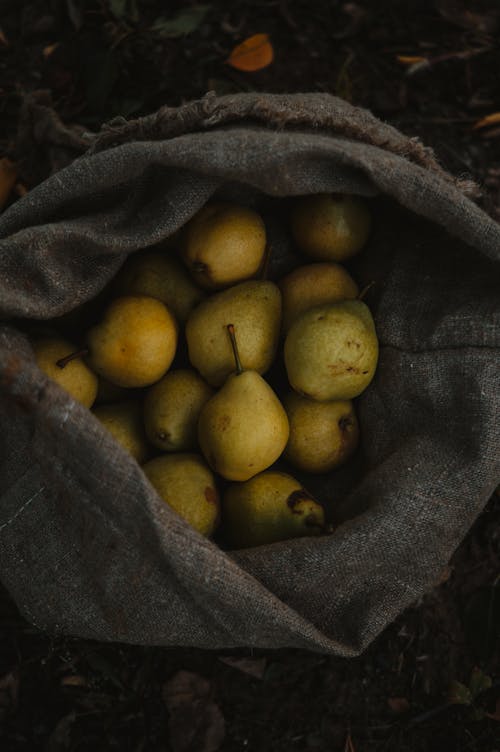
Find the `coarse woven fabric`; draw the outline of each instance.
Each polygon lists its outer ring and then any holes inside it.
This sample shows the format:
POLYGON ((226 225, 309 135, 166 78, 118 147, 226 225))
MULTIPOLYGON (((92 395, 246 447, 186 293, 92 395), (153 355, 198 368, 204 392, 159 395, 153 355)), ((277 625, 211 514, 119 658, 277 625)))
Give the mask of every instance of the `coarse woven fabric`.
MULTIPOLYGON (((451 556, 492 493, 499 479, 498 286, 500 227, 464 195, 473 187, 444 173, 429 150, 363 111, 327 94, 281 95, 252 94, 218 98, 213 96, 130 123, 115 121, 98 134, 67 138, 73 151, 88 150, 39 185, 0 217, 0 578, 26 618, 41 629, 107 641, 214 648, 241 646, 303 648, 346 656, 358 655, 386 625, 437 581, 451 556), (51 319, 98 295, 130 253, 165 241, 213 195, 247 195, 255 201, 330 191, 364 195, 372 205, 374 228, 368 245, 350 268, 360 285, 374 281, 366 299, 374 314, 381 347, 377 376, 357 402, 363 444, 355 462, 327 476, 301 477, 341 523, 333 534, 228 553, 195 532, 159 499, 141 470, 94 417, 35 367, 25 321, 51 319)), ((64 146, 63 126, 57 122, 57 143, 64 146)), ((42 138, 52 138, 48 116, 42 138)))

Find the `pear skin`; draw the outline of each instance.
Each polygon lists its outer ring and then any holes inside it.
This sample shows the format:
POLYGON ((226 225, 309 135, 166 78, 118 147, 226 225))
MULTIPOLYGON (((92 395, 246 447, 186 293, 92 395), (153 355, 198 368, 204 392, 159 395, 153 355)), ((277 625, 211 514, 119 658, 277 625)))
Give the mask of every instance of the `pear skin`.
POLYGON ((97 398, 98 380, 97 376, 86 364, 82 358, 75 358, 62 368, 57 365, 57 361, 62 359, 75 352, 78 348, 61 337, 44 337, 32 343, 36 361, 39 368, 47 375, 73 396, 73 398, 89 409, 97 398))
POLYGON ((213 470, 228 480, 245 481, 273 464, 282 453, 288 440, 289 428, 286 412, 272 389, 256 371, 245 371, 242 373, 230 375, 222 388, 205 405, 201 412, 198 424, 198 440, 203 453, 213 470))
POLYGON ((261 374, 265 373, 272 365, 278 345, 281 322, 281 295, 277 285, 268 281, 249 281, 238 284, 227 290, 212 295, 194 309, 186 323, 186 336, 190 362, 211 386, 221 386, 230 373, 234 371, 234 360, 226 328, 228 323, 233 323, 238 333, 238 344, 243 368, 254 370, 261 374))
POLYGON ((304 313, 295 320, 289 331, 284 344, 284 359, 289 382, 293 389, 303 396, 320 401, 339 400, 348 400, 358 396, 367 388, 374 376, 378 359, 378 341, 372 316, 366 304, 358 300, 334 303, 316 307, 304 313))
POLYGON ((355 255, 366 244, 371 228, 371 215, 364 200, 356 196, 337 194, 316 194, 299 198, 295 204, 291 220, 292 234, 299 248, 305 253, 318 260, 341 262, 355 255))
POLYGON ((359 292, 358 286, 344 267, 334 262, 325 262, 305 265, 299 267, 287 275, 278 283, 282 296, 282 329, 285 334, 289 329, 294 319, 302 313, 318 305, 349 299, 355 299, 359 292))
POLYGON ((325 519, 323 507, 291 476, 281 472, 265 471, 243 483, 230 484, 223 497, 222 508, 223 525, 225 536, 233 548, 246 548, 298 537, 319 535, 324 531, 325 519))
POLYGON ((148 390, 144 400, 144 421, 147 435, 152 444, 164 451, 182 451, 197 449, 197 428, 199 415, 206 402, 214 395, 214 391, 194 370, 184 369, 169 371, 165 376, 148 390))
POLYGON ((287 460, 298 469, 310 473, 326 473, 343 464, 351 457, 357 447, 359 439, 359 426, 352 402, 347 400, 321 402, 307 399, 291 391, 285 396, 283 403, 288 415, 290 427, 290 437, 284 455, 287 460))
POLYGON ((129 388, 149 386, 159 380, 169 368, 175 355, 177 343, 177 327, 174 317, 162 302, 154 298, 143 296, 124 296, 116 299, 108 306, 100 323, 91 328, 87 334, 87 342, 90 353, 88 357, 89 364, 97 373, 118 386, 129 388))
POLYGON ((169 252, 143 251, 129 257, 113 281, 113 292, 119 296, 132 295, 141 295, 156 298, 164 303, 171 311, 178 322, 185 323, 191 311, 206 295, 194 285, 185 269, 169 252))
POLYGON ((149 461, 142 468, 145 474, 161 498, 193 527, 201 534, 207 537, 211 536, 216 529, 220 516, 220 500, 214 476, 200 455, 189 453, 166 454, 149 461))
POLYGON ((96 417, 113 436, 117 442, 121 444, 124 449, 130 453, 139 464, 144 463, 150 453, 143 423, 142 406, 140 402, 130 400, 110 405, 102 405, 95 407, 92 411, 96 417))
POLYGON ((183 236, 183 259, 195 282, 201 287, 208 290, 222 289, 254 276, 260 269, 264 256, 266 244, 266 232, 262 218, 252 209, 227 203, 216 202, 208 204, 187 223, 183 236))

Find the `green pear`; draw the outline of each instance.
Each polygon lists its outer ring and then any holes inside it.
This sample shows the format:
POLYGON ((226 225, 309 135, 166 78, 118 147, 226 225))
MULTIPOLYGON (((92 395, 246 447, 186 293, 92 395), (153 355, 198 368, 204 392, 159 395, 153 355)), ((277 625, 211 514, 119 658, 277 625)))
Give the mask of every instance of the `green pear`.
POLYGON ((144 421, 147 435, 152 444, 165 451, 181 451, 192 450, 197 447, 197 428, 198 420, 201 410, 205 404, 213 395, 214 391, 194 370, 180 369, 168 373, 147 391, 144 402, 144 421))
POLYGON ((274 359, 278 344, 281 321, 281 295, 277 285, 268 281, 247 281, 209 297, 194 309, 186 323, 186 336, 190 361, 208 383, 214 386, 221 386, 234 368, 234 361, 226 327, 228 323, 233 323, 238 332, 238 341, 241 360, 244 369, 254 370, 261 374, 265 373, 270 367, 274 359))
POLYGON ((299 198, 295 204, 291 220, 292 233, 299 249, 316 259, 327 261, 343 261, 355 255, 365 244, 369 236, 371 225, 371 216, 364 200, 356 196, 337 194, 316 194, 299 198))
POLYGON ((378 359, 378 341, 372 316, 366 304, 357 300, 334 303, 316 307, 304 313, 295 320, 289 331, 284 344, 284 359, 289 382, 293 389, 304 396, 321 401, 352 399, 362 393, 374 377, 378 359))
POLYGON ((89 351, 88 362, 94 371, 116 385, 128 388, 148 386, 159 380, 169 368, 175 355, 177 343, 177 327, 175 319, 167 307, 159 300, 145 296, 125 296, 113 300, 104 313, 102 321, 89 330, 86 338, 89 351))
POLYGON ((325 262, 300 266, 286 276, 278 283, 282 296, 282 330, 286 334, 295 318, 302 313, 318 305, 349 299, 354 299, 358 296, 359 290, 357 285, 345 268, 335 262, 325 262))
POLYGON ((323 402, 307 399, 291 391, 285 396, 283 403, 288 416, 290 427, 289 439, 284 455, 296 468, 311 473, 326 473, 346 462, 356 449, 359 441, 359 426, 352 401, 345 400, 323 402))
POLYGON ((227 479, 244 481, 265 469, 275 462, 282 453, 288 440, 289 428, 286 412, 272 389, 256 371, 242 369, 238 354, 233 328, 230 324, 228 328, 236 362, 236 372, 230 375, 223 386, 205 405, 200 414, 198 425, 198 440, 203 453, 212 469, 227 479))
POLYGON ((264 223, 260 216, 250 208, 219 202, 208 204, 189 221, 183 234, 182 256, 196 283, 205 289, 212 290, 228 287, 240 281, 253 277, 259 270, 263 261, 266 244, 266 235, 264 223))
POLYGON ((169 308, 178 322, 185 323, 191 311, 206 295, 194 285, 183 266, 174 258, 171 252, 142 251, 129 257, 113 281, 113 291, 120 296, 129 295, 144 295, 159 299, 169 308))
POLYGON ((319 535, 324 531, 325 519, 323 507, 291 476, 281 472, 267 471, 259 474, 243 483, 233 483, 227 489, 222 500, 222 515, 224 532, 229 544, 235 548, 243 548, 261 545, 298 537, 319 535))
POLYGON ((47 375, 73 396, 73 398, 89 409, 96 399, 98 385, 98 379, 96 375, 85 363, 81 357, 74 357, 66 364, 57 365, 59 361, 63 360, 77 351, 76 347, 65 339, 53 336, 55 337, 44 337, 37 340, 32 344, 38 367, 47 375))
POLYGON ((123 447, 127 451, 141 464, 148 458, 149 449, 143 423, 142 406, 139 401, 129 401, 108 405, 101 405, 93 408, 92 412, 103 425, 123 447))
POLYGON ((208 537, 215 531, 220 517, 220 505, 219 496, 214 476, 202 458, 198 454, 182 453, 180 454, 166 454, 151 460, 144 465, 142 469, 154 488, 162 499, 194 528, 201 534, 208 537))

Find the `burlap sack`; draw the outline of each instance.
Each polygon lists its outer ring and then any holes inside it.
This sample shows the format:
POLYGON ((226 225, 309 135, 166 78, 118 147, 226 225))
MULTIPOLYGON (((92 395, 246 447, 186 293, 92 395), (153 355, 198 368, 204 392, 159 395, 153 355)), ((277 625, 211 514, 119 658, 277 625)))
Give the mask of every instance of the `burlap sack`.
MULTIPOLYGON (((399 613, 432 586, 499 481, 498 392, 498 264, 500 228, 463 194, 466 188, 440 169, 429 151, 363 111, 325 94, 283 96, 251 94, 219 98, 213 96, 133 122, 114 122, 97 137, 89 133, 67 138, 72 150, 90 149, 17 202, 0 219, 0 296, 3 324, 0 330, 0 578, 28 620, 42 629, 108 641, 217 648, 236 646, 297 647, 350 656, 357 654, 399 613), (346 522, 333 534, 229 553, 198 535, 158 498, 140 469, 90 414, 36 368, 28 341, 15 319, 46 319, 65 312, 100 292, 131 252, 165 240, 221 188, 232 195, 284 197, 315 192, 342 191, 373 197, 374 235, 353 269, 359 283, 375 280, 369 299, 382 345, 376 379, 357 402, 363 435, 359 457, 349 470, 309 484, 346 522)), ((65 143, 63 126, 47 127, 43 137, 65 143)))

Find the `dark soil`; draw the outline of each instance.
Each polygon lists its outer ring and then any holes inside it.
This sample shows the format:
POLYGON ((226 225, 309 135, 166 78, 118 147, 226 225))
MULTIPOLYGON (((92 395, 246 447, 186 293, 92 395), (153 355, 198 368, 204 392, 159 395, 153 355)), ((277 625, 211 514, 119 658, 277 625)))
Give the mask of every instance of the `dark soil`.
MULTIPOLYGON (((213 653, 191 649, 145 648, 103 644, 43 634, 24 622, 6 593, 0 592, 0 748, 6 752, 122 750, 154 752, 161 750, 222 750, 354 752, 440 750, 487 752, 500 751, 500 497, 493 497, 434 590, 390 625, 361 658, 345 660, 296 651, 232 651, 213 653), (185 682, 181 700, 172 701, 173 682, 185 682), (225 718, 225 740, 220 741, 225 718)), ((445 0, 398 3, 392 0, 349 2, 265 0, 207 3, 204 14, 191 3, 150 0, 51 0, 27 2, 0 0, 0 155, 16 155, 16 127, 23 94, 47 89, 62 120, 94 130, 114 116, 133 117, 198 97, 211 89, 221 93, 250 90, 286 92, 314 90, 334 93, 366 108, 432 147, 441 163, 455 174, 475 180, 483 192, 478 202, 495 218, 500 219, 500 118, 488 128, 472 128, 482 118, 500 110, 500 10, 494 1, 470 3, 445 0), (240 73, 224 63, 235 44, 257 32, 268 32, 276 51, 273 65, 254 73, 240 73), (399 61, 398 55, 426 58, 420 67, 399 61), (190 33, 179 12, 194 9, 190 33), (173 29, 157 19, 176 20, 173 29)))

